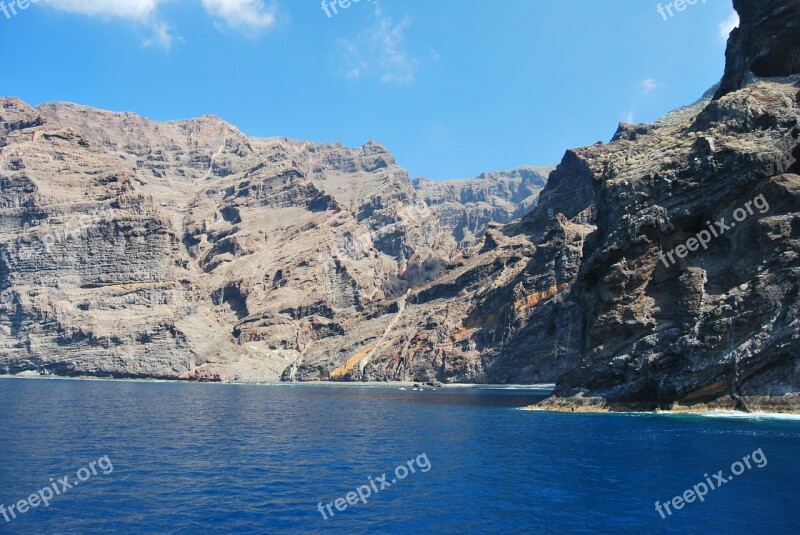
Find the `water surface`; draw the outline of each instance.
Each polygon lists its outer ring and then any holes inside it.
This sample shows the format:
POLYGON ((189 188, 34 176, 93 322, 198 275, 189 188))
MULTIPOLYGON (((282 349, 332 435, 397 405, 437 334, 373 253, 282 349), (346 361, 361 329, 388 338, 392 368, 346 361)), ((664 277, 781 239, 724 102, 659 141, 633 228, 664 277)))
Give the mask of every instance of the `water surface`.
POLYGON ((797 513, 800 502, 800 422, 788 420, 712 418, 693 416, 566 414, 517 410, 542 397, 542 391, 457 389, 418 392, 391 387, 259 386, 136 382, 0 379, 0 504, 13 504, 60 478, 106 455, 114 465, 111 474, 99 474, 6 524, 0 516, 0 533, 457 533, 800 533, 797 513), (663 520, 654 508, 655 501, 666 502, 712 474, 760 448, 768 460, 765 467, 752 469, 663 520), (419 470, 393 485, 325 521, 316 504, 331 502, 422 454, 430 461, 428 472, 419 470))

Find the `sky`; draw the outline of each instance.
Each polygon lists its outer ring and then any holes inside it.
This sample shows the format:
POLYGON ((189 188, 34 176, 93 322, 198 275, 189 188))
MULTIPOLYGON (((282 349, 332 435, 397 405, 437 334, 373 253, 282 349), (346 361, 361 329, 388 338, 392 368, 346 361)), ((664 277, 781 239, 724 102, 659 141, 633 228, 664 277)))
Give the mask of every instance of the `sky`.
POLYGON ((559 163, 566 149, 610 140, 619 122, 647 122, 695 100, 722 77, 726 36, 737 22, 730 0, 699 0, 677 12, 672 0, 493 0, 362 0, 358 2, 306 0, 41 0, 22 9, 28 0, 5 0, 0 5, 0 96, 16 96, 33 105, 58 99, 116 111, 130 111, 155 120, 173 120, 209 114, 219 116, 251 137, 280 136, 318 142, 340 142, 352 148, 374 140, 385 146, 412 177, 447 178, 473 177, 484 171, 559 163))

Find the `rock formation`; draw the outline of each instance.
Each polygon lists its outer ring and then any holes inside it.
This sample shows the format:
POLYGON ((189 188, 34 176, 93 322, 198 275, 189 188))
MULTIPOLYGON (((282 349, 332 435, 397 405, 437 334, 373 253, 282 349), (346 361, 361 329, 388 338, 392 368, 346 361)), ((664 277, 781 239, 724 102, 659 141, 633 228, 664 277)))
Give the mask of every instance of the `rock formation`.
POLYGON ((214 117, 164 123, 62 103, 31 107, 11 97, 0 101, 0 372, 253 381, 282 380, 391 380, 507 383, 558 382, 555 395, 540 407, 568 410, 702 408, 800 410, 800 117, 800 1, 734 0, 742 21, 730 38, 722 83, 697 102, 648 125, 620 125, 611 142, 567 151, 556 170, 526 167, 457 181, 411 180, 385 149, 374 142, 354 149, 275 138, 254 140, 214 117))
MULTIPOLYGON (((334 371, 393 320, 402 297, 462 263, 467 249, 479 241, 490 223, 507 223, 534 202, 550 169, 525 168, 457 182, 412 181, 382 146, 372 142, 356 149, 281 139, 250 139, 214 116, 159 124, 129 113, 111 113, 71 104, 53 103, 32 108, 15 98, 0 99, 0 293, 0 372, 253 381, 276 380, 280 374, 324 349, 329 352, 316 366, 320 371, 298 375, 315 379, 334 371)), ((423 377, 437 376, 424 365, 423 377)))
POLYGON ((726 67, 724 76, 716 96, 718 98, 743 87, 755 77, 783 77, 800 73, 800 43, 797 38, 800 33, 800 0, 733 0, 734 6, 740 15, 740 25, 731 33, 726 53, 726 67))
MULTIPOLYGON (((742 21, 729 40, 726 72, 713 102, 704 101, 652 125, 621 126, 612 143, 593 146, 566 157, 577 170, 567 179, 585 195, 557 209, 569 215, 590 208, 598 229, 587 238, 577 279, 566 299, 582 311, 576 366, 559 380, 555 396, 541 406, 569 410, 630 408, 653 409, 718 407, 760 410, 800 410, 800 262, 800 85, 796 77, 800 47, 800 1, 734 0, 742 21)), ((544 192, 537 210, 540 219, 550 204, 546 200, 557 170, 544 192)))

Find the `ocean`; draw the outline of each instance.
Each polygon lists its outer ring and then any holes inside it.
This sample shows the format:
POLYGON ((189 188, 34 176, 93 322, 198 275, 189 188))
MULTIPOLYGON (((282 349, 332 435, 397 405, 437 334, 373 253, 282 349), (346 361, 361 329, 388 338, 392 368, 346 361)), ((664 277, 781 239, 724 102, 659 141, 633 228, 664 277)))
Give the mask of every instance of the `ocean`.
POLYGON ((0 378, 0 534, 79 533, 432 533, 609 533, 800 534, 800 419, 792 418, 633 414, 569 414, 520 410, 543 397, 543 391, 523 389, 447 388, 427 391, 401 390, 396 386, 241 385, 0 378))

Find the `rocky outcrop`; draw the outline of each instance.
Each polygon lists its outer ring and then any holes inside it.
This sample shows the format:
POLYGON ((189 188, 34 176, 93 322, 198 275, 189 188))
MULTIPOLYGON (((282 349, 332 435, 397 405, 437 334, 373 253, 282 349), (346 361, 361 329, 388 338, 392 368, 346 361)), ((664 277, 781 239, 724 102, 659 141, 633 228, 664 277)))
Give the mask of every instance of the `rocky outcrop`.
POLYGON ((743 87, 755 77, 784 77, 800 73, 800 43, 797 38, 800 33, 800 0, 732 0, 740 18, 739 27, 733 30, 729 39, 726 55, 726 67, 724 76, 715 97, 719 98, 743 87))
MULTIPOLYGON (((585 241, 577 279, 566 299, 581 309, 579 360, 559 381, 553 398, 539 406, 558 410, 677 409, 736 408, 750 410, 800 410, 800 188, 800 82, 783 76, 797 72, 797 2, 736 1, 743 24, 730 38, 726 76, 714 101, 689 108, 651 125, 621 126, 612 143, 594 146, 566 155, 574 170, 567 179, 580 193, 554 209, 569 215, 588 210, 595 214, 597 228, 585 241), (738 75, 744 72, 781 78, 748 80, 738 75)), ((560 177, 556 171, 541 198, 537 222, 540 226, 550 185, 560 177)), ((563 322, 559 329, 576 328, 563 322)))
POLYGON ((796 393, 800 384, 795 353, 800 336, 798 313, 798 237, 796 224, 800 219, 798 163, 798 86, 765 82, 749 86, 710 105, 691 123, 672 129, 660 129, 633 142, 621 141, 591 149, 586 158, 600 187, 596 202, 598 230, 588 238, 574 298, 583 310, 581 363, 561 380, 556 392, 561 398, 581 394, 624 406, 652 408, 711 401, 741 407, 759 403, 759 397, 796 393))
POLYGON ((554 397, 539 407, 567 410, 661 409, 697 410, 715 407, 800 411, 800 83, 797 78, 796 2, 736 1, 742 25, 731 37, 725 78, 699 101, 648 125, 620 125, 611 141, 568 151, 555 170, 526 168, 460 181, 411 180, 386 150, 374 142, 355 148, 274 138, 253 140, 213 116, 167 123, 61 103, 32 108, 13 98, 0 102, 0 371, 175 378, 202 381, 308 380, 526 383, 558 381, 554 397))
MULTIPOLYGON (((52 103, 33 108, 14 98, 0 99, 0 366, 0 373, 40 372, 46 374, 254 381, 275 379, 287 369, 299 369, 298 377, 314 379, 330 376, 394 321, 403 298, 463 264, 468 245, 480 240, 490 222, 509 223, 545 180, 540 171, 527 168, 444 186, 411 180, 382 146, 373 142, 354 149, 332 144, 314 144, 278 138, 252 140, 214 116, 159 124, 129 113, 112 113, 72 104, 52 103)), ((417 378, 435 377, 430 360, 421 359, 417 378)), ((454 365, 451 374, 466 377, 469 373, 454 365)))
POLYGON ((42 125, 44 121, 42 117, 35 110, 18 99, 14 98, 3 99, 0 109, 0 146, 4 145, 4 139, 10 132, 42 125))

